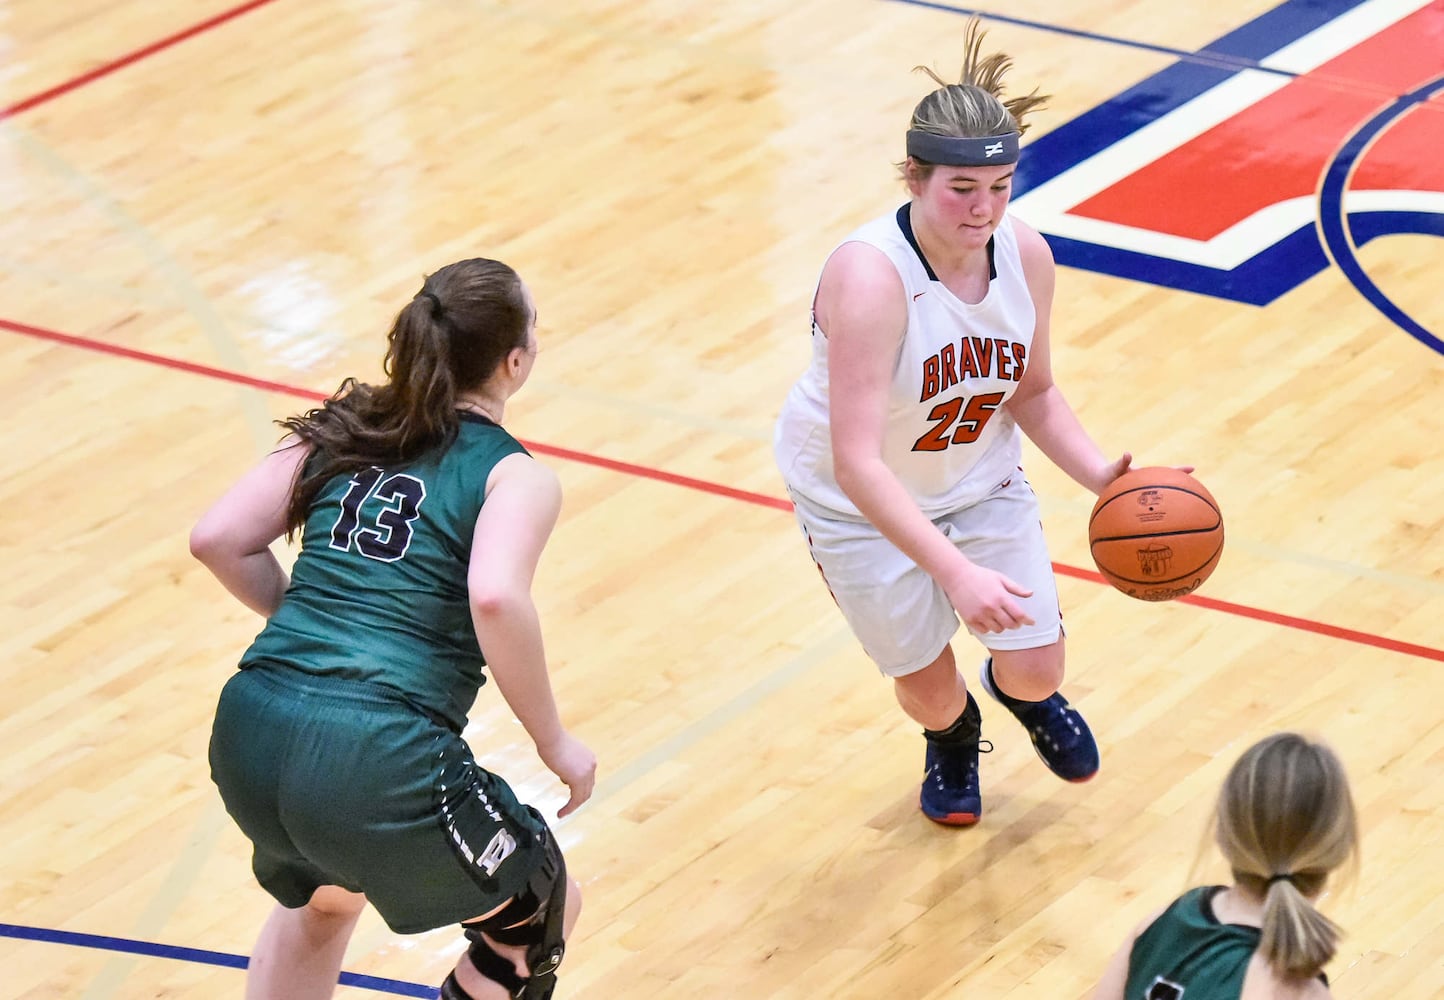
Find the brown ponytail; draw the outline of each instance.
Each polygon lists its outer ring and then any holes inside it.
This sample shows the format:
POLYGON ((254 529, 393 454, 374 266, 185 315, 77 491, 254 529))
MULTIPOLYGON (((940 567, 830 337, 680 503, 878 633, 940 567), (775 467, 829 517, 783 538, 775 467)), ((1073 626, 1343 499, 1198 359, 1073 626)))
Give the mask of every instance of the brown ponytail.
POLYGON ((427 278, 421 291, 400 310, 390 331, 383 369, 389 380, 376 387, 347 377, 333 396, 316 409, 279 421, 281 426, 313 447, 314 453, 300 472, 287 512, 288 536, 301 529, 319 491, 335 476, 375 465, 404 464, 453 439, 459 425, 456 407, 459 394, 478 388, 490 378, 511 350, 525 346, 531 316, 520 279, 508 265, 489 259, 470 259, 448 265, 427 278))

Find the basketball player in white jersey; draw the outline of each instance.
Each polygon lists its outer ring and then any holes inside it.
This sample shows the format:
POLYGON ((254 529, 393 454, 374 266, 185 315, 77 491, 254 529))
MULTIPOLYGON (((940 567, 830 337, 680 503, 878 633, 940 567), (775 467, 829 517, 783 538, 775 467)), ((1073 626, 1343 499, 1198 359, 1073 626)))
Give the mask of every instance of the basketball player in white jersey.
POLYGON ((1000 83, 1011 62, 1004 54, 980 56, 982 33, 976 20, 969 24, 962 81, 935 89, 913 112, 903 170, 911 201, 851 233, 826 261, 813 300, 812 365, 789 393, 776 427, 775 452, 808 545, 839 607, 865 650, 894 685, 900 706, 926 730, 926 769, 919 804, 929 819, 949 825, 973 825, 982 813, 979 787, 980 711, 957 667, 951 645, 960 618, 989 651, 980 675, 983 687, 1024 723, 1044 764, 1067 781, 1087 781, 1100 767, 1096 742, 1084 720, 1058 691, 1064 674, 1064 644, 1057 593, 1034 495, 1022 474, 1020 431, 1072 478, 1096 494, 1130 467, 1130 454, 1110 461, 1091 440, 1051 378, 1048 328, 1056 270, 1048 245, 1036 231, 1006 213, 1025 114, 1045 100, 1035 93, 1003 102, 1000 83))

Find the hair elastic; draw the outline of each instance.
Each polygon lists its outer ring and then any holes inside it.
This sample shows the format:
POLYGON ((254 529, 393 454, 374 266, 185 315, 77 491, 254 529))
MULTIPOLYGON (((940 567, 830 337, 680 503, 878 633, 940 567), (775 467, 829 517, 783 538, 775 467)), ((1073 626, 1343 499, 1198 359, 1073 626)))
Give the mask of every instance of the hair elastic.
POLYGON ((1286 881, 1292 883, 1293 878, 1293 874, 1276 874, 1269 877, 1266 885, 1271 886, 1275 883, 1281 881, 1286 881))
POLYGON ((1014 131, 998 135, 979 137, 956 137, 939 135, 910 128, 906 135, 908 156, 928 163, 952 166, 981 166, 1015 164, 1019 158, 1019 132, 1014 131))
POLYGON ((443 312, 443 307, 441 302, 435 294, 428 290, 424 290, 419 292, 416 298, 426 298, 431 304, 433 313, 440 317, 443 312))

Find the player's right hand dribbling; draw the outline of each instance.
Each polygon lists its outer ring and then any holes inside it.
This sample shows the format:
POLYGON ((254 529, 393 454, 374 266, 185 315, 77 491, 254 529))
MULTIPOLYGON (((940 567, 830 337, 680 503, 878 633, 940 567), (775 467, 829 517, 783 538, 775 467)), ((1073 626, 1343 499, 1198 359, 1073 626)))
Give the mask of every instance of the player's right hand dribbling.
POLYGON ((1015 598, 1030 597, 1033 591, 1023 587, 1003 574, 965 561, 965 566, 949 581, 944 584, 944 589, 951 603, 967 627, 975 633, 996 633, 1035 623, 1015 598))
POLYGON ((559 818, 567 816, 591 797, 594 788, 597 765, 596 756, 587 746, 564 730, 559 737, 545 745, 537 745, 537 751, 542 761, 570 790, 569 800, 557 813, 559 818))

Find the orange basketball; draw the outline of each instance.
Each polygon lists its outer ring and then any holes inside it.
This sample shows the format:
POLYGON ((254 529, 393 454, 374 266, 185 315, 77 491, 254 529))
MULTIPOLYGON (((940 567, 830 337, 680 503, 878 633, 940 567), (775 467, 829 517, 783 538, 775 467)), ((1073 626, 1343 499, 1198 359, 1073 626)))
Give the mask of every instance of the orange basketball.
POLYGON ((1115 480, 1101 493, 1089 519, 1090 552, 1100 572, 1109 583, 1125 594, 1146 601, 1167 601, 1186 595, 1200 586, 1216 568, 1224 544, 1224 529, 1218 505, 1207 489, 1192 476, 1167 466, 1134 469, 1115 480))

